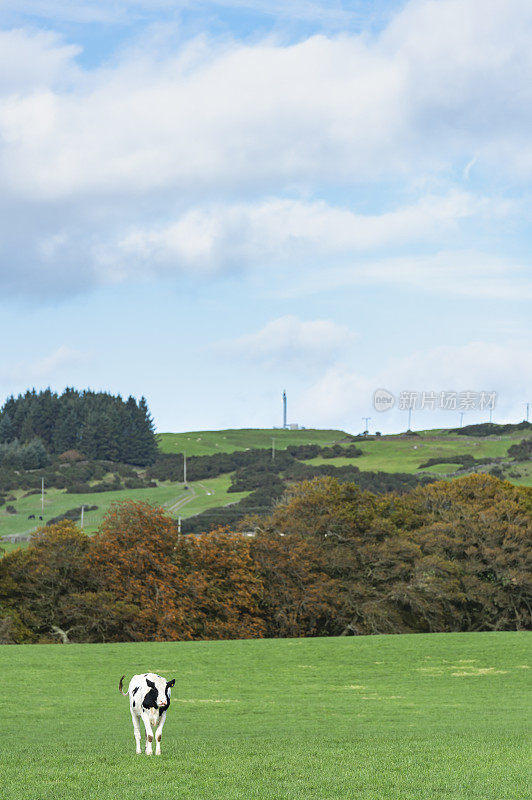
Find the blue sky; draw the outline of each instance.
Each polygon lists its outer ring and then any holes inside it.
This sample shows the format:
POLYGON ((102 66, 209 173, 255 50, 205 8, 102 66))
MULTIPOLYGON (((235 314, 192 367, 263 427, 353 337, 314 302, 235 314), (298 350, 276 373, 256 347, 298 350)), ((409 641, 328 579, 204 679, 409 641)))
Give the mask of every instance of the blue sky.
MULTIPOLYGON (((308 427, 340 427, 356 433, 371 415, 370 429, 391 432, 405 429, 407 411, 398 407, 400 392, 419 392, 412 419, 414 428, 457 425, 464 392, 497 392, 494 421, 522 420, 526 401, 532 401, 530 223, 532 88, 532 6, 524 0, 414 0, 405 3, 237 0, 212 2, 64 0, 0 1, 0 333, 4 346, 0 369, 0 397, 35 387, 76 385, 147 397, 159 430, 279 425, 282 389, 288 391, 290 419, 308 427), (457 408, 420 407, 421 393, 457 392, 457 408), (379 413, 373 408, 373 392, 383 387, 398 398, 394 409, 379 413)), ((465 423, 488 419, 476 393, 476 407, 465 411, 465 423)))

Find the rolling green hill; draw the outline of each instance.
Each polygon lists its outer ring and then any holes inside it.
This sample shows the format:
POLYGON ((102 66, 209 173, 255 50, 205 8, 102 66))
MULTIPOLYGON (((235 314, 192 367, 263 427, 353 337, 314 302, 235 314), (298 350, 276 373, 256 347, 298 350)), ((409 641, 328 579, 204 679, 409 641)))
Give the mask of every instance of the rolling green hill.
MULTIPOLYGON (((430 475, 436 477, 452 477, 461 466, 448 460, 458 456, 469 456, 479 461, 483 459, 498 459, 499 463, 473 466, 470 471, 498 469, 503 477, 519 485, 532 486, 532 462, 515 463, 507 455, 509 447, 532 435, 530 429, 499 433, 488 436, 464 436, 448 430, 427 430, 411 436, 395 435, 356 439, 356 445, 363 453, 357 458, 347 457, 325 458, 321 456, 305 461, 309 465, 327 465, 332 467, 355 466, 360 470, 430 475), (421 466, 431 459, 437 459, 438 463, 428 467, 421 466)), ((166 507, 173 516, 185 519, 206 510, 236 503, 250 492, 227 493, 232 479, 229 472, 217 477, 191 483, 187 492, 179 482, 159 481, 157 487, 88 494, 67 494, 64 490, 48 489, 45 496, 45 521, 82 505, 98 505, 97 511, 90 512, 85 519, 85 529, 90 533, 94 532, 112 503, 126 499, 143 500, 166 507)), ((171 454, 185 452, 191 457, 258 449, 269 449, 284 450, 291 445, 317 444, 321 446, 352 443, 353 437, 340 430, 243 429, 158 434, 160 452, 171 454)), ((9 493, 15 498, 0 507, 0 536, 26 534, 39 522, 27 519, 31 514, 40 515, 40 495, 25 497, 22 489, 9 493), (17 514, 7 513, 7 505, 15 506, 17 514)))
POLYGON ((7 686, 18 686, 23 675, 24 699, 13 714, 3 715, 2 746, 2 800, 68 800, 81 796, 88 800, 312 800, 479 800, 526 799, 529 722, 524 711, 530 702, 528 653, 530 641, 527 633, 452 633, 308 639, 228 641, 213 642, 0 646, 0 671, 7 686), (118 678, 150 670, 176 680, 159 757, 136 756, 128 700, 117 693, 118 678))
MULTIPOLYGON (((388 472, 405 472, 414 473, 419 472, 421 465, 429 459, 468 454, 476 459, 505 457, 510 446, 522 440, 527 435, 522 432, 490 437, 479 437, 461 436, 444 431, 424 431, 412 437, 399 435, 375 437, 367 441, 357 441, 357 445, 363 452, 363 456, 355 460, 340 458, 331 460, 318 457, 308 463, 331 463, 340 466, 353 462, 362 470, 380 470, 388 472)), ((441 469, 428 468, 440 474, 451 474, 457 471, 459 465, 444 462, 441 469)))
POLYGON ((267 449, 272 448, 272 439, 276 449, 285 449, 290 445, 299 445, 310 444, 329 445, 349 439, 350 435, 338 430, 327 430, 309 429, 297 430, 275 429, 230 429, 218 431, 201 431, 181 433, 162 433, 157 436, 159 449, 164 453, 181 453, 186 452, 187 456, 206 455, 222 452, 230 452, 249 449, 267 449))
MULTIPOLYGON (((363 452, 363 457, 327 459, 318 457, 307 462, 317 464, 325 463, 340 466, 355 464, 360 470, 417 473, 423 463, 432 458, 469 454, 476 459, 489 458, 505 458, 509 447, 532 435, 532 431, 516 431, 484 437, 459 435, 443 428, 419 432, 412 436, 401 434, 376 437, 370 437, 366 440, 357 439, 356 444, 363 452)), ((202 431, 182 433, 163 433, 158 435, 159 449, 165 453, 181 453, 186 452, 187 456, 210 455, 217 453, 260 448, 267 449, 272 448, 272 438, 278 451, 292 445, 315 444, 325 446, 337 443, 347 444, 354 439, 350 434, 337 430, 322 430, 242 429, 219 431, 202 431)), ((455 473, 458 468, 457 464, 444 463, 439 467, 428 468, 429 472, 443 475, 455 473)), ((526 473, 521 481, 517 478, 514 482, 529 485, 526 473)), ((518 468, 527 471, 525 465, 518 468)))

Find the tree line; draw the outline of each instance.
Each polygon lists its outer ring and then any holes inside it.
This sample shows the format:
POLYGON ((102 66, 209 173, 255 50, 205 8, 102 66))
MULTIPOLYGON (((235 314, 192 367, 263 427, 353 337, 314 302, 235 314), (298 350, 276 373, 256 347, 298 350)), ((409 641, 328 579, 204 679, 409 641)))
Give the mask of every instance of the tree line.
MULTIPOLYGON (((71 450, 78 451, 87 459, 120 462, 143 466, 153 463, 158 453, 153 423, 145 397, 138 401, 131 396, 125 401, 120 397, 105 392, 81 391, 68 387, 60 396, 49 388, 43 391, 29 390, 17 397, 10 396, 0 410, 0 444, 18 448, 31 445, 36 441, 40 442, 48 455, 57 455, 71 450)), ((30 469, 43 467, 41 454, 36 458, 30 469)))
POLYGON ((451 429, 449 433, 454 433, 459 435, 466 436, 484 437, 522 431, 530 431, 532 428, 532 423, 524 420, 519 423, 498 424, 490 422, 467 425, 459 428, 451 429))
POLYGON ((194 536, 179 534, 172 519, 160 508, 129 501, 113 506, 94 537, 87 537, 71 522, 61 522, 37 533, 27 549, 11 552, 0 560, 0 641, 9 642, 79 641, 84 642, 314 636, 441 631, 519 630, 531 627, 530 541, 532 533, 532 491, 483 474, 418 487, 404 494, 376 494, 326 476, 292 485, 267 517, 247 517, 239 529, 220 529, 194 536))

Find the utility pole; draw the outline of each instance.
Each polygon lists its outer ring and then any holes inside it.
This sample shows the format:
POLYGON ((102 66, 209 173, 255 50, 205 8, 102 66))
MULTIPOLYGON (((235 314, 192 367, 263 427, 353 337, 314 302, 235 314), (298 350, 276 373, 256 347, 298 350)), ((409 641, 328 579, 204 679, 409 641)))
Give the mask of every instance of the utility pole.
POLYGON ((363 420, 365 420, 365 432, 366 430, 369 434, 369 420, 372 418, 370 417, 362 417, 363 420))
POLYGON ((272 462, 275 458, 275 438, 272 438, 272 462))
POLYGON ((464 412, 460 412, 460 427, 463 427, 463 422, 464 412))
POLYGON ((406 430, 411 430, 411 424, 412 410, 410 407, 408 410, 408 429, 406 430))
POLYGON ((184 480, 184 484, 186 487, 187 481, 187 474, 186 455, 186 450, 183 455, 184 459, 183 464, 184 480))
POLYGON ((526 421, 529 422, 529 410, 531 403, 527 402, 526 405, 526 421))
POLYGON ((84 526, 84 505, 82 505, 81 510, 81 515, 80 526, 82 530, 84 526))
POLYGON ((44 514, 44 477, 42 478, 41 489, 41 516, 45 515, 44 514))
POLYGON ((178 520, 178 534, 181 534, 181 518, 179 515, 178 520))

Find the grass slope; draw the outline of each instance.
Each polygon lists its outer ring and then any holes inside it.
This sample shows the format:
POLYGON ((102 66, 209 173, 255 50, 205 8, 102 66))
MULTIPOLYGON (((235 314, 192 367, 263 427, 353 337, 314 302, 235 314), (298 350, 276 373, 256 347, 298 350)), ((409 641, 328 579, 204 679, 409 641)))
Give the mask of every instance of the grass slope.
MULTIPOLYGON (((431 458, 469 454, 476 458, 506 457, 509 447, 532 434, 522 431, 486 437, 461 436, 444 429, 420 431, 416 437, 406 437, 399 435, 376 437, 367 441, 357 441, 355 445, 363 451, 363 456, 355 459, 347 458, 326 459, 319 457, 306 462, 312 464, 327 464, 337 466, 353 464, 362 470, 392 472, 420 473, 419 466, 431 458)), ((163 433, 158 436, 159 447, 163 452, 172 453, 187 451, 187 455, 204 455, 220 452, 271 447, 274 437, 276 449, 285 449, 288 445, 313 443, 323 445, 346 441, 347 433, 336 430, 308 430, 296 431, 264 429, 243 429, 222 431, 203 431, 173 434, 163 433)), ((518 478, 509 478, 512 482, 522 485, 532 485, 532 470, 528 464, 519 464, 516 468, 522 475, 518 478)), ((426 472, 438 475, 451 475, 459 468, 457 464, 447 463, 428 468, 426 472)))
POLYGON ((69 800, 78 796, 90 800, 331 800, 524 800, 527 796, 526 774, 527 744, 527 633, 477 633, 386 636, 328 639, 98 645, 0 646, 0 671, 11 696, 13 713, 3 714, 0 769, 1 800, 69 800), (118 677, 152 669, 177 680, 163 737, 161 757, 136 756, 127 699, 117 694, 118 677))
POLYGON ((323 445, 333 444, 342 440, 349 436, 345 432, 337 430, 325 430, 309 429, 295 430, 271 429, 232 429, 217 431, 201 431, 181 433, 160 433, 157 438, 160 450, 165 453, 179 453, 186 452, 187 456, 204 455, 211 455, 215 453, 259 448, 268 449, 272 447, 272 439, 275 439, 275 449, 285 449, 290 445, 316 444, 323 445))
MULTIPOLYGON (((84 528, 89 534, 94 532, 113 503, 127 499, 157 504, 167 508, 172 516, 186 518, 210 508, 237 502, 250 492, 227 493, 232 480, 228 473, 215 478, 189 483, 189 490, 184 490, 182 483, 161 482, 156 488, 82 494, 67 494, 64 490, 48 489, 45 495, 45 521, 82 505, 98 505, 98 510, 86 513, 84 520, 84 528), (179 504, 186 500, 184 506, 179 504)), ((18 498, 12 504, 17 510, 17 514, 10 514, 5 511, 5 506, 0 508, 0 535, 7 535, 23 533, 31 529, 35 523, 27 518, 31 514, 39 515, 41 511, 41 495, 31 495, 25 498, 23 490, 12 493, 18 498)))
MULTIPOLYGON (((508 434, 496 437, 473 437, 445 435, 436 435, 431 430, 414 437, 390 436, 375 438, 368 441, 360 441, 355 444, 363 451, 363 456, 356 459, 347 459, 343 458, 329 459, 318 457, 307 462, 313 464, 327 463, 339 466, 351 463, 363 470, 371 470, 393 472, 417 473, 421 464, 431 458, 469 454, 477 459, 485 457, 505 457, 509 447, 524 438, 523 434, 508 434)), ((447 464, 447 468, 437 472, 450 473, 455 472, 460 466, 456 464, 447 464)))

